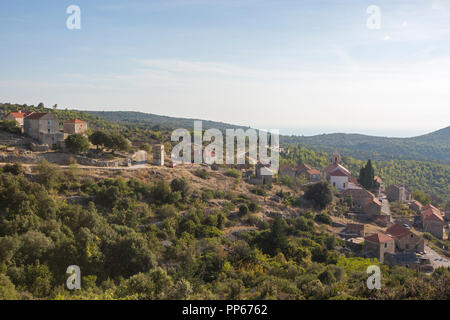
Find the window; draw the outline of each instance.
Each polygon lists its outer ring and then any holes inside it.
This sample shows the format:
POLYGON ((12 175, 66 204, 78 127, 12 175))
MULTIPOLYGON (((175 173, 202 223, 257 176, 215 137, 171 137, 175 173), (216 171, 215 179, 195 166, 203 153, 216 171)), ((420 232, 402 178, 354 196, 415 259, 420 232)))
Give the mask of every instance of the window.
POLYGON ((407 249, 409 249, 409 244, 406 244, 405 247, 407 249))
POLYGON ((385 248, 387 248, 387 243, 385 243, 385 248))
POLYGON ((50 135, 50 128, 48 128, 48 132, 50 135))
POLYGON ((411 234, 410 237, 413 238, 413 234, 411 234))

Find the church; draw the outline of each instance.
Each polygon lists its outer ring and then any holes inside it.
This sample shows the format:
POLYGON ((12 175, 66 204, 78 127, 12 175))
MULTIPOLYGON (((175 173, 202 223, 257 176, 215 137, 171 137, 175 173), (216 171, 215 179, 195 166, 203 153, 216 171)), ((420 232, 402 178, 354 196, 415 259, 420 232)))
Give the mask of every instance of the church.
POLYGON ((331 164, 327 167, 325 169, 326 176, 329 183, 335 187, 339 190, 346 190, 350 187, 351 181, 351 175, 350 171, 340 164, 340 156, 338 151, 336 147, 333 153, 331 160, 331 164))

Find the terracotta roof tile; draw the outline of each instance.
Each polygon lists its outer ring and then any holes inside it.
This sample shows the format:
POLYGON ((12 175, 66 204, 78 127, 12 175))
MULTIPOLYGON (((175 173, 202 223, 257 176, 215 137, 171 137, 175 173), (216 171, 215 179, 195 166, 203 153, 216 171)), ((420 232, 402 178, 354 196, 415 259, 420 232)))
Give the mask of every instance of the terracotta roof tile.
POLYGON ((410 234, 411 232, 410 230, 403 225, 399 223, 397 223, 387 228, 386 232, 391 235, 397 238, 402 238, 405 236, 410 234))
POLYGON ((378 232, 378 233, 373 234, 365 237, 364 239, 367 241, 378 243, 383 243, 394 240, 393 239, 393 238, 383 233, 378 232))
POLYGON ((73 119, 63 122, 66 123, 70 123, 68 124, 73 123, 77 123, 81 124, 83 123, 87 123, 87 122, 77 119, 73 119))

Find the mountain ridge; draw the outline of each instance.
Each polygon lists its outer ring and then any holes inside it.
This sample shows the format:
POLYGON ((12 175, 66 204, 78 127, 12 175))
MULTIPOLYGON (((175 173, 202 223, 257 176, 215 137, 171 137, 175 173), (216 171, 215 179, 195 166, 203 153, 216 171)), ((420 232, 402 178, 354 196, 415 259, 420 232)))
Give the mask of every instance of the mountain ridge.
MULTIPOLYGON (((310 148, 321 151, 331 152, 336 147, 340 149, 342 153, 347 154, 358 159, 389 160, 399 159, 404 160, 417 160, 432 161, 446 164, 450 164, 450 126, 422 135, 404 138, 394 137, 383 137, 352 133, 340 133, 322 134, 310 136, 284 135, 280 135, 280 143, 284 145, 294 144, 310 148)), ((216 128, 223 131, 228 128, 233 129, 247 129, 251 126, 244 126, 234 125, 222 122, 189 118, 181 118, 158 115, 150 113, 125 111, 83 111, 94 116, 98 116, 108 120, 129 123, 144 123, 158 128, 162 127, 169 128, 184 128, 188 129, 193 128, 193 120, 201 120, 203 124, 203 129, 216 128)))

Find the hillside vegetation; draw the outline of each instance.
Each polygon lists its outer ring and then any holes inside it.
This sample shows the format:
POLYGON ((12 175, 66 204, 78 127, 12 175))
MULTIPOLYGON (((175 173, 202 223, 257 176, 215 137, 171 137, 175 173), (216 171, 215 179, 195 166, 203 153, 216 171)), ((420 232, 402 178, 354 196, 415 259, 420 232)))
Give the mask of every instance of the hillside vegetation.
POLYGON ((322 151, 331 152, 336 146, 344 153, 358 159, 391 160, 419 160, 441 162, 439 163, 450 164, 450 126, 435 132, 421 136, 410 138, 395 138, 379 137, 356 134, 346 134, 342 133, 318 135, 309 137, 299 136, 282 137, 281 141, 290 144, 295 144, 322 151))

